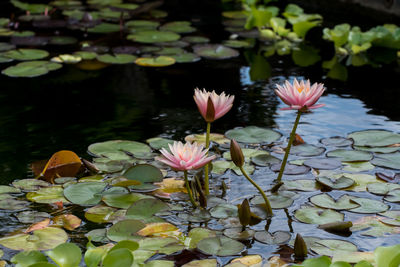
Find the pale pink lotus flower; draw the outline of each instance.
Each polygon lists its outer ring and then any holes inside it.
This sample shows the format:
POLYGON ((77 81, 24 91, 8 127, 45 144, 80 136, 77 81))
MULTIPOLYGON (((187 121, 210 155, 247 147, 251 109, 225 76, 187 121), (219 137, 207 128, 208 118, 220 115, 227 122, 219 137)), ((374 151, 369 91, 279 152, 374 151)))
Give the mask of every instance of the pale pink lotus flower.
POLYGON ((285 108, 281 108, 281 110, 292 110, 290 109, 307 111, 309 109, 313 109, 321 107, 326 104, 315 104, 321 96, 325 90, 322 83, 315 83, 311 86, 309 80, 305 81, 303 80, 299 83, 295 78, 293 84, 290 83, 286 80, 284 85, 277 85, 276 84, 277 88, 274 92, 280 97, 283 102, 289 106, 285 108))
POLYGON ((208 122, 212 122, 226 114, 233 106, 234 96, 226 95, 224 91, 219 95, 214 91, 210 92, 205 90, 206 89, 201 90, 196 88, 193 96, 196 103, 200 112, 204 119, 208 122), (207 118, 208 99, 211 99, 214 109, 214 114, 213 118, 207 118))
POLYGON ((207 156, 208 149, 204 149, 203 145, 200 145, 196 143, 192 143, 188 142, 184 144, 180 142, 175 141, 172 145, 169 144, 170 153, 167 149, 163 148, 160 151, 163 157, 156 157, 157 160, 162 162, 168 165, 174 169, 180 171, 184 171, 198 169, 209 163, 211 161, 217 157, 215 155, 211 156, 207 156))

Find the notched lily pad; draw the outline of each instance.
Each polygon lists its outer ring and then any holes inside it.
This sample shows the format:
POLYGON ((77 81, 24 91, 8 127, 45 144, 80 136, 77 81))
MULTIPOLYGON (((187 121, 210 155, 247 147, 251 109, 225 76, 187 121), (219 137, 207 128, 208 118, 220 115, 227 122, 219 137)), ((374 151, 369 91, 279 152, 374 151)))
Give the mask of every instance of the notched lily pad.
POLYGON ((256 232, 255 235, 255 239, 260 242, 263 243, 270 245, 283 244, 289 241, 291 237, 291 235, 289 232, 283 231, 277 231, 273 233, 272 234, 266 231, 262 231, 260 232, 256 232))
POLYGON ((331 188, 329 189, 334 189, 338 190, 348 188, 354 185, 355 183, 356 182, 352 179, 347 177, 342 176, 342 177, 336 179, 332 179, 328 177, 316 177, 316 180, 321 184, 326 187, 331 188))
MULTIPOLYGON (((302 165, 286 164, 284 171, 284 174, 289 175, 296 175, 308 173, 310 170, 310 168, 306 166, 302 165)), ((272 164, 270 167, 271 170, 275 172, 279 172, 281 167, 281 164, 279 163, 275 164, 272 164)))
POLYGON ((176 60, 172 57, 168 56, 159 56, 157 57, 145 57, 137 58, 135 61, 136 64, 141 66, 150 67, 162 67, 169 66, 175 64, 176 60))
POLYGON ((253 238, 255 234, 255 231, 251 229, 246 229, 244 230, 240 227, 236 228, 229 228, 224 230, 223 234, 228 237, 237 240, 248 240, 253 238))
POLYGON ((137 57, 133 55, 127 54, 117 54, 113 55, 109 54, 105 54, 97 56, 97 60, 104 63, 111 64, 130 64, 134 63, 137 57))
POLYGON ((309 167, 316 169, 323 169, 327 170, 336 169, 340 167, 342 165, 340 161, 333 159, 319 158, 315 158, 317 159, 309 159, 305 161, 304 162, 303 164, 309 167))
POLYGON ((348 146, 353 144, 353 142, 351 139, 343 138, 345 137, 336 136, 334 137, 324 138, 319 141, 324 145, 327 146, 343 147, 348 146))
POLYGON ((203 239, 197 243, 197 249, 204 253, 208 255, 213 255, 222 257, 226 256, 237 255, 245 249, 245 246, 241 243, 230 238, 222 236, 218 236, 220 237, 211 237, 203 239))
POLYGON ((227 59, 239 56, 240 53, 236 50, 222 45, 215 44, 213 45, 197 45, 193 47, 194 53, 202 57, 210 59, 217 59, 221 60, 223 59, 227 59))
POLYGON ((22 62, 17 64, 13 66, 11 66, 3 70, 2 73, 3 74, 10 77, 26 77, 30 78, 39 76, 47 74, 48 72, 56 70, 61 68, 62 66, 61 64, 47 61, 29 61, 27 62, 22 62))
POLYGON ((326 149, 322 147, 314 146, 316 145, 306 144, 300 144, 302 145, 293 146, 290 151, 290 153, 295 155, 298 156, 304 156, 306 157, 317 156, 325 152, 326 149))
POLYGON ((375 157, 371 162, 373 165, 385 168, 396 169, 400 170, 400 152, 396 152, 396 153, 387 154, 383 154, 377 155, 375 157))
POLYGON ((323 224, 341 221, 345 218, 343 214, 336 211, 306 206, 296 210, 295 214, 295 218, 304 223, 315 224, 323 224))
POLYGON ((351 198, 351 202, 355 203, 359 205, 359 207, 351 209, 348 211, 359 213, 376 213, 383 212, 389 209, 389 206, 380 201, 375 200, 366 198, 352 197, 351 198))
POLYGON ((278 132, 268 129, 262 128, 255 126, 247 126, 249 127, 239 128, 233 129, 226 132, 224 135, 230 139, 234 139, 239 142, 244 143, 252 143, 256 144, 263 143, 271 143, 277 141, 282 135, 278 132))
POLYGON ((169 31, 163 31, 150 30, 146 31, 139 31, 133 34, 128 35, 126 39, 141 43, 153 43, 168 42, 175 41, 180 39, 180 35, 176 33, 169 31))
POLYGON ((348 210, 359 207, 360 205, 351 201, 351 196, 346 195, 342 195, 341 197, 336 200, 332 198, 329 194, 323 193, 325 194, 322 194, 316 195, 310 198, 310 202, 319 207, 324 208, 336 210, 348 210))
POLYGON ((400 143, 400 134, 389 131, 383 130, 365 130, 363 131, 354 132, 348 135, 348 138, 352 138, 354 141, 354 145, 357 146, 381 147, 383 147, 400 143))
POLYGON ((347 162, 370 161, 373 157, 374 156, 370 153, 365 151, 349 150, 341 149, 336 149, 338 150, 334 150, 327 153, 327 157, 333 157, 337 158, 342 161, 347 162))

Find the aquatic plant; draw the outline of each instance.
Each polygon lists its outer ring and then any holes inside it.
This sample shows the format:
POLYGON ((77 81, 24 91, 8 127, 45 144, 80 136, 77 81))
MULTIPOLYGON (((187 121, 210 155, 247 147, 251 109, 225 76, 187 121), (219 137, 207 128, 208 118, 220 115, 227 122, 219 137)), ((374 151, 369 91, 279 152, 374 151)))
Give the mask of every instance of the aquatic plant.
MULTIPOLYGON (((233 107, 234 96, 225 95, 225 91, 218 95, 215 91, 210 92, 203 89, 202 91, 196 88, 193 96, 199 110, 199 111, 207 123, 206 138, 206 149, 209 149, 210 143, 210 139, 211 123, 223 116, 233 107)), ((205 194, 208 195, 209 193, 209 166, 205 164, 205 194)))
POLYGON ((300 83, 295 78, 293 83, 286 81, 284 85, 276 85, 278 89, 275 90, 275 92, 285 104, 286 104, 290 107, 282 108, 282 110, 297 110, 297 115, 286 149, 285 153, 277 179, 277 184, 281 183, 281 181, 291 147, 295 137, 297 127, 302 113, 307 112, 311 109, 315 109, 324 106, 324 104, 319 104, 315 105, 325 90, 323 84, 315 83, 311 85, 308 79, 305 83, 303 79, 300 83))
POLYGON ((192 191, 189 184, 188 175, 188 170, 193 170, 198 169, 206 165, 217 157, 215 155, 207 156, 208 148, 203 149, 203 145, 199 145, 196 143, 191 144, 190 141, 184 144, 181 142, 174 142, 172 145, 168 144, 170 152, 163 147, 160 151, 164 157, 157 157, 156 159, 168 165, 174 169, 180 171, 184 171, 184 176, 186 187, 192 204, 195 208, 197 205, 193 197, 192 191))

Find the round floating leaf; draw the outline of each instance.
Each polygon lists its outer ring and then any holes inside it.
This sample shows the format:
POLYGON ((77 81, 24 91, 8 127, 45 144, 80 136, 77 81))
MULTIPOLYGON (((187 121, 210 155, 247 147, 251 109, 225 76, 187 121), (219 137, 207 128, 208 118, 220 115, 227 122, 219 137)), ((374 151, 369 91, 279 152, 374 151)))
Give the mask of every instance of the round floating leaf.
POLYGON ((227 40, 223 42, 224 45, 228 47, 237 48, 248 48, 254 46, 250 42, 242 40, 227 40))
POLYGON ((400 152, 395 152, 397 153, 385 154, 377 155, 371 162, 373 165, 385 168, 396 169, 400 169, 400 152))
POLYGON ((21 267, 30 266, 36 263, 43 262, 47 262, 47 260, 46 256, 41 253, 41 252, 33 250, 34 251, 24 251, 20 252, 11 258, 11 262, 15 264, 16 264, 17 267, 21 267))
POLYGON ((374 157, 371 153, 364 151, 351 150, 337 149, 338 150, 334 150, 327 153, 327 157, 333 157, 337 158, 342 161, 348 162, 363 161, 368 161, 372 159, 374 157))
POLYGON ((258 127, 256 126, 250 126, 242 128, 234 129, 233 129, 226 132, 224 135, 230 139, 234 139, 239 142, 246 143, 271 143, 278 140, 281 136, 281 134, 275 131, 258 127))
POLYGON ((381 147, 387 146, 395 144, 400 143, 400 134, 384 130, 366 130, 362 131, 354 132, 348 135, 348 138, 352 138, 354 141, 354 145, 357 146, 381 147))
POLYGON ((338 190, 348 188, 354 185, 355 183, 355 181, 353 179, 345 177, 341 177, 337 179, 332 179, 328 177, 317 177, 316 180, 321 184, 331 189, 335 189, 338 190))
MULTIPOLYGON (((242 152, 244 156, 245 160, 246 161, 250 161, 250 158, 259 155, 265 155, 269 154, 269 153, 263 150, 254 149, 248 148, 242 148, 242 152)), ((227 151, 223 153, 223 157, 228 160, 232 160, 231 157, 230 151, 227 151)))
POLYGON ((127 35, 127 39, 130 40, 137 42, 144 43, 153 43, 168 42, 175 41, 180 39, 180 35, 176 33, 168 31, 158 31, 155 30, 151 31, 140 31, 134 34, 127 35))
POLYGON ((144 250, 153 251, 162 254, 170 254, 181 250, 184 249, 183 245, 179 244, 177 239, 168 237, 154 237, 150 238, 146 238, 139 241, 140 250, 144 250))
POLYGON ((130 193, 128 194, 124 193, 122 194, 107 194, 103 196, 102 200, 109 206, 113 207, 126 209, 128 208, 134 203, 142 199, 147 198, 153 198, 150 196, 137 193, 130 193))
POLYGON ((374 147, 358 146, 354 146, 354 149, 362 151, 366 151, 376 153, 392 153, 398 151, 400 148, 400 147, 395 146, 391 147, 392 146, 386 147, 374 147))
POLYGON ((218 265, 217 260, 215 259, 206 259, 202 260, 193 260, 190 262, 183 265, 181 266, 184 267, 217 267, 218 265))
POLYGON ((50 55, 49 54, 47 51, 36 49, 18 49, 16 50, 10 50, 4 53, 3 55, 7 57, 12 59, 24 61, 25 60, 36 60, 44 58, 50 55))
POLYGON ((66 232, 60 228, 52 227, 47 227, 42 229, 34 231, 33 235, 29 234, 18 234, 6 237, 0 239, 0 244, 10 249, 17 250, 47 250, 52 249, 68 240, 68 236, 66 232))
POLYGON ((290 151, 290 153, 299 156, 304 156, 306 157, 317 156, 323 153, 326 149, 322 147, 318 147, 310 144, 300 144, 302 145, 293 146, 290 151))
POLYGON ((240 227, 236 228, 233 228, 225 229, 223 233, 224 233, 224 235, 230 238, 237 240, 248 240, 253 238, 255 234, 255 231, 251 229, 244 230, 240 227))
POLYGON ((102 267, 115 267, 126 266, 130 266, 133 264, 134 260, 132 252, 129 249, 125 248, 121 248, 119 249, 113 250, 107 253, 107 254, 102 263, 102 267))
MULTIPOLYGON (((126 178, 130 180, 139 181, 144 185, 146 183, 161 182, 163 179, 163 175, 161 171, 156 167, 152 165, 148 164, 138 164, 126 170, 123 175, 126 178)), ((133 186, 130 188, 137 188, 139 189, 144 187, 140 185, 138 186, 133 186)))
POLYGON ((318 240, 311 244, 310 249, 319 255, 332 256, 335 254, 343 252, 354 252, 358 251, 357 246, 350 242, 342 240, 332 239, 327 239, 323 240, 318 240))
POLYGON ((107 236, 110 240, 118 242, 118 241, 127 240, 132 240, 134 241, 142 238, 136 233, 140 230, 146 227, 146 225, 142 222, 138 220, 124 220, 118 222, 109 228, 107 232, 107 236))
POLYGON ((376 167, 369 162, 346 162, 344 163, 345 167, 343 169, 344 171, 355 172, 359 172, 372 170, 376 167))
POLYGON ((77 43, 78 40, 74 37, 68 36, 54 36, 52 37, 51 38, 49 44, 56 45, 71 45, 77 43))
POLYGON ((170 208, 167 204, 160 200, 151 198, 146 198, 148 199, 142 199, 132 204, 129 208, 126 213, 126 216, 132 219, 144 220, 145 221, 147 220, 157 213, 169 210, 170 208))
POLYGON ((50 214, 46 213, 47 212, 28 211, 24 211, 15 215, 21 223, 36 223, 42 221, 47 218, 50 218, 50 214))
POLYGON ((117 140, 109 141, 98 143, 94 143, 88 147, 88 152, 93 155, 99 157, 107 157, 111 159, 120 160, 121 155, 123 156, 127 156, 127 154, 145 154, 151 152, 151 148, 145 144, 138 142, 133 141, 117 140))
POLYGON ((104 243, 109 241, 107 237, 106 236, 107 229, 103 228, 101 229, 95 229, 90 231, 86 234, 84 235, 89 239, 94 242, 102 242, 104 243))
POLYGON ((196 223, 209 221, 211 218, 210 212, 209 212, 206 210, 201 209, 197 209, 191 213, 180 213, 179 212, 178 217, 184 221, 194 222, 196 223))
POLYGON ((119 24, 105 23, 104 22, 99 24, 94 27, 88 29, 87 31, 91 33, 107 33, 118 32, 121 30, 121 26, 119 24))
POLYGON ((386 183, 369 183, 371 184, 367 184, 367 190, 371 193, 378 195, 386 195, 389 191, 397 189, 400 189, 400 184, 386 183))
MULTIPOLYGON (((306 166, 302 165, 286 164, 284 171, 284 174, 291 175, 295 175, 304 174, 310 171, 310 168, 306 166)), ((275 172, 279 172, 282 164, 278 163, 277 164, 273 164, 270 166, 271 170, 275 172)))
POLYGON ((195 54, 194 53, 190 53, 184 52, 186 53, 175 54, 177 55, 171 55, 172 59, 173 57, 177 63, 191 63, 199 61, 201 58, 195 54))
POLYGON ((201 36, 186 36, 182 38, 182 42, 183 41, 196 44, 203 43, 207 43, 211 40, 209 38, 201 36))
POLYGON ((160 27, 160 30, 165 31, 169 31, 179 33, 191 33, 197 30, 193 27, 192 27, 190 22, 188 21, 172 21, 174 22, 169 22, 165 24, 160 27))
POLYGON ((290 240, 291 236, 292 235, 288 232, 284 231, 277 231, 273 233, 272 234, 266 231, 262 231, 260 232, 256 232, 255 237, 256 240, 262 243, 263 243, 271 245, 279 244, 283 244, 290 240))
POLYGON ((79 62, 83 59, 82 58, 76 55, 63 54, 56 57, 53 57, 51 60, 51 62, 62 63, 70 64, 74 64, 79 62))
POLYGON ((392 190, 389 192, 388 193, 384 199, 385 200, 391 202, 396 202, 396 203, 400 202, 400 188, 397 189, 393 190, 392 190))
POLYGON ((208 255, 213 255, 222 257, 227 256, 236 255, 238 254, 245 249, 245 246, 241 243, 232 239, 222 236, 218 236, 220 237, 214 237, 206 238, 200 241, 197 245, 197 249, 204 253, 208 255))
POLYGON ((169 66, 175 64, 176 60, 172 57, 164 56, 157 56, 159 57, 143 58, 137 58, 135 61, 136 64, 141 66, 152 67, 162 67, 169 66))
POLYGON ((319 141, 326 146, 331 146, 342 147, 352 145, 353 143, 351 139, 343 138, 345 137, 336 136, 335 137, 331 137, 322 139, 319 141))
POLYGON ((314 180, 300 179, 299 180, 295 180, 287 181, 289 180, 284 181, 284 187, 286 190, 290 190, 309 191, 316 191, 320 189, 320 187, 314 180))
POLYGON ((16 64, 18 65, 11 66, 3 70, 2 73, 3 74, 10 77, 35 77, 47 74, 50 71, 56 70, 61 68, 62 66, 63 65, 57 63, 45 61, 30 61, 28 62, 24 62, 16 64))
POLYGON ((342 195, 341 197, 336 200, 332 198, 329 194, 323 193, 325 194, 322 194, 316 195, 310 198, 310 202, 319 207, 330 209, 339 210, 347 210, 359 207, 360 205, 353 202, 351 202, 351 196, 346 195, 342 195))
POLYGON ((197 243, 201 240, 210 237, 215 237, 216 235, 217 234, 213 231, 206 228, 194 228, 189 231, 188 236, 190 238, 190 242, 189 247, 190 248, 192 249, 197 247, 197 243))
POLYGON ((119 217, 117 216, 125 216, 125 212, 119 212, 117 209, 103 205, 98 205, 88 209, 85 213, 85 218, 90 221, 97 223, 103 223, 110 222, 117 218, 119 217))
POLYGON ((0 185, 0 194, 9 193, 19 193, 22 191, 19 189, 11 186, 1 185, 0 185))
POLYGON ((31 192, 27 193, 26 198, 32 202, 49 204, 57 202, 69 203, 68 202, 64 197, 63 191, 64 191, 63 187, 61 186, 53 186, 51 187, 41 188, 37 191, 35 192, 31 192))
POLYGON ((24 191, 35 191, 40 189, 40 187, 47 187, 51 185, 51 184, 45 181, 36 179, 21 179, 23 180, 19 180, 15 181, 12 183, 15 187, 24 191))
POLYGON ((327 170, 336 169, 340 167, 342 165, 340 161, 333 159, 318 158, 314 159, 309 159, 305 161, 304 162, 303 164, 309 167, 316 169, 323 169, 327 170))
POLYGON ((131 20, 133 21, 128 21, 125 25, 126 27, 133 28, 141 28, 152 29, 156 29, 160 24, 160 23, 156 21, 144 20, 131 20))
POLYGON ((134 63, 137 57, 129 54, 117 54, 113 55, 109 54, 105 54, 97 56, 97 60, 104 63, 111 64, 127 64, 134 63))
MULTIPOLYGON (((193 135, 189 135, 185 137, 185 141, 188 142, 198 142, 196 143, 201 144, 205 145, 206 139, 206 134, 195 134, 193 135)), ((225 137, 224 135, 215 133, 211 133, 210 136, 210 142, 214 142, 221 145, 230 143, 230 140, 225 137)))
POLYGON ((148 223, 145 228, 142 229, 137 232, 138 235, 143 236, 150 236, 163 234, 164 235, 169 235, 167 234, 176 231, 178 231, 178 229, 175 225, 165 222, 154 222, 152 223, 148 223))
POLYGON ((268 154, 262 154, 251 158, 252 163, 253 163, 259 166, 269 166, 273 164, 280 164, 281 160, 275 157, 268 154))
POLYGON ((78 51, 73 53, 75 54, 73 55, 76 55, 80 57, 84 60, 92 60, 96 58, 97 57, 97 53, 88 51, 78 51))
POLYGON ((6 199, 0 200, 0 211, 1 209, 8 210, 19 210, 24 209, 28 207, 30 203, 26 201, 18 200, 12 198, 8 198, 6 199))
POLYGON ((57 264, 61 267, 74 267, 79 265, 82 258, 81 250, 80 249, 77 245, 70 243, 66 243, 64 244, 58 245, 58 246, 50 251, 46 252, 47 255, 57 264))
POLYGON ((107 184, 100 182, 85 182, 81 183, 73 184, 64 189, 64 196, 71 202, 75 204, 82 205, 95 205, 100 202, 102 197, 101 192, 103 192, 107 184))
MULTIPOLYGON (((296 198, 297 194, 293 192, 286 191, 280 191, 276 194, 268 195, 268 199, 273 209, 281 209, 289 207, 293 204, 295 198, 296 198)), ((264 199, 260 196, 255 196, 251 201, 252 204, 257 205, 262 204, 264 203, 264 199)))
POLYGON ((77 228, 81 225, 82 220, 72 214, 62 214, 53 218, 53 224, 56 225, 62 226, 63 228, 71 231, 76 229, 77 228))
POLYGON ((174 141, 174 140, 162 138, 160 137, 156 137, 148 139, 146 141, 152 148, 156 150, 161 150, 159 149, 164 148, 168 149, 169 148, 168 144, 172 144, 174 141))
POLYGON ((314 207, 308 207, 306 206, 296 210, 295 215, 296 219, 304 223, 315 224, 323 224, 335 222, 339 221, 343 221, 344 217, 344 215, 336 211, 323 209, 314 207))
POLYGON ((357 213, 376 213, 383 212, 389 209, 389 206, 380 201, 375 200, 366 198, 352 197, 351 196, 351 201, 359 205, 359 207, 351 209, 349 211, 357 213))
POLYGON ((218 59, 222 60, 223 59, 227 59, 239 56, 240 53, 236 50, 222 45, 215 44, 213 45, 197 45, 193 47, 194 53, 202 57, 210 59, 218 59))
POLYGON ((229 204, 219 204, 211 209, 210 212, 211 216, 212 216, 215 218, 220 218, 218 219, 232 217, 237 217, 238 215, 237 208, 235 205, 229 204))

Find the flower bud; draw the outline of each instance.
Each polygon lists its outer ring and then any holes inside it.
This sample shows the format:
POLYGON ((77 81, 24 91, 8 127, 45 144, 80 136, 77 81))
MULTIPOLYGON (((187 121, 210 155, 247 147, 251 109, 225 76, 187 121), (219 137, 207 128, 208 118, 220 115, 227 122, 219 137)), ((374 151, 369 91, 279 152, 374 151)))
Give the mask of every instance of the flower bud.
POLYGON ((247 199, 245 199, 242 203, 237 205, 238 207, 238 213, 240 222, 243 227, 244 227, 250 224, 251 220, 251 213, 249 203, 247 199))
POLYGON ((206 122, 213 122, 215 119, 215 108, 213 103, 211 97, 208 97, 207 105, 206 116, 205 118, 206 122))
POLYGON ((244 156, 240 146, 239 145, 233 138, 231 141, 230 148, 231 159, 237 167, 242 167, 244 163, 244 156))
POLYGON ((297 234, 295 239, 294 246, 294 254, 295 258, 301 260, 307 257, 308 252, 307 250, 307 246, 304 240, 300 234, 297 234))

